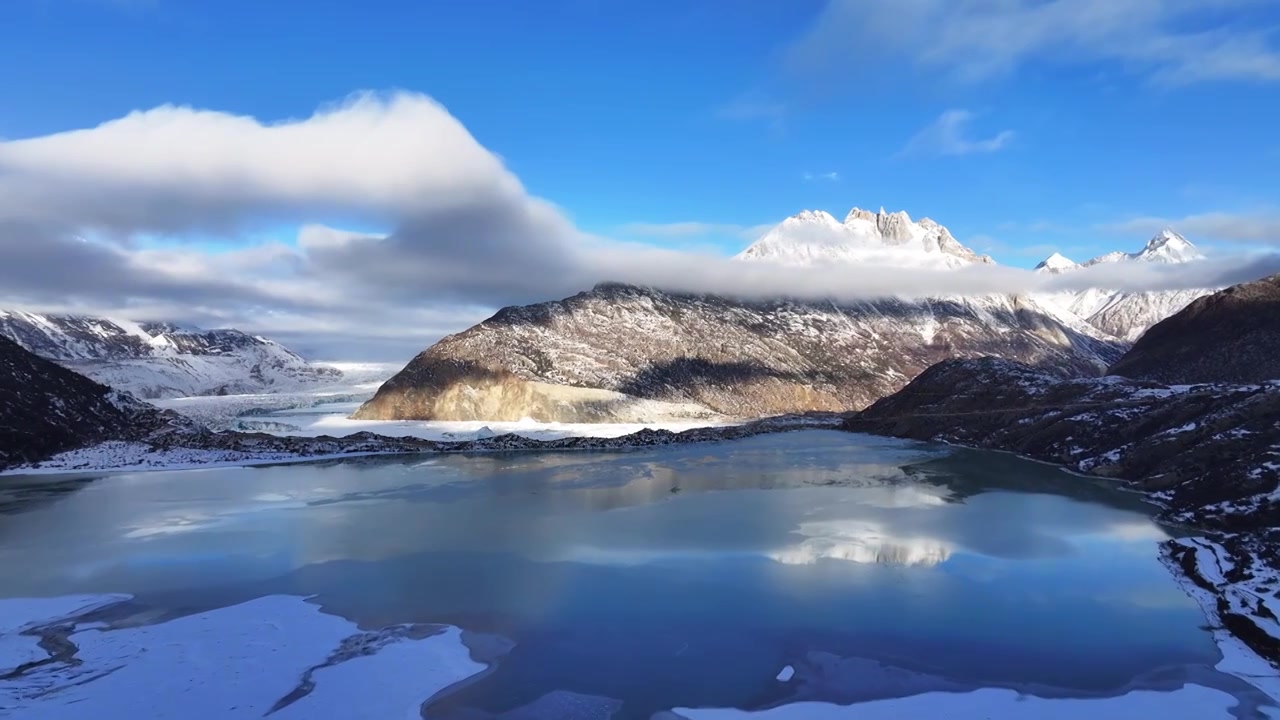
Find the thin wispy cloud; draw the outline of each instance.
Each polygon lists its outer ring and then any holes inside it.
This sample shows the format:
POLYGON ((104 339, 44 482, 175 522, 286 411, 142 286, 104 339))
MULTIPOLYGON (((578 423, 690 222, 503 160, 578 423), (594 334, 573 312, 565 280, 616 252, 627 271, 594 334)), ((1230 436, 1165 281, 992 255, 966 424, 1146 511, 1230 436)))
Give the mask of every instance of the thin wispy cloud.
POLYGON ((1156 83, 1170 86, 1217 81, 1280 81, 1280 53, 1273 27, 1248 21, 1251 12, 1265 12, 1272 0, 1003 0, 997 3, 959 0, 830 0, 811 30, 789 50, 789 63, 799 72, 903 59, 926 71, 944 73, 964 81, 979 81, 1012 73, 1029 64, 1076 65, 1111 63, 1156 83))
POLYGON ((821 173, 805 172, 802 175, 802 179, 808 182, 818 181, 837 182, 841 179, 839 173, 835 171, 830 171, 821 173))
POLYGON ((763 122, 778 136, 785 134, 787 118, 789 114, 789 109, 786 103, 770 95, 757 91, 751 91, 743 94, 716 108, 715 114, 719 119, 740 122, 763 122))
POLYGON ((1173 228, 1184 233, 1217 241, 1271 245, 1280 246, 1280 210, 1270 209, 1249 213, 1209 212, 1174 218, 1151 216, 1141 216, 1103 225, 1102 230, 1116 234, 1153 233, 1165 228, 1173 228))
POLYGON ((996 152, 1005 148, 1015 139, 1015 133, 1011 130, 1003 130, 987 138, 971 138, 971 124, 975 117, 974 113, 961 109, 953 109, 944 112, 932 123, 910 139, 898 155, 940 155, 957 156, 996 152))

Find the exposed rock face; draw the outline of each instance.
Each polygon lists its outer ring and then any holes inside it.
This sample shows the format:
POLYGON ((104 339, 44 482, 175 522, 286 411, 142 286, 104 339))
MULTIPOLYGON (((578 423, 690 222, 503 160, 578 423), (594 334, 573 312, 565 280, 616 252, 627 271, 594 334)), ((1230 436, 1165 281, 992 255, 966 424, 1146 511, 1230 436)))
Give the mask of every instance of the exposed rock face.
POLYGON ((179 327, 168 323, 141 323, 82 316, 48 315, 0 310, 0 337, 6 337, 34 353, 86 375, 102 383, 146 399, 199 395, 232 394, 289 390, 342 378, 340 370, 313 365, 278 343, 232 329, 206 330, 179 327))
POLYGON ((156 429, 165 422, 160 412, 154 408, 26 351, 6 338, 0 337, 0 468, 40 460, 60 452, 109 439, 130 438, 156 429))
POLYGON ((1204 382, 1250 383, 1280 379, 1280 274, 1257 281, 1238 285, 1196 300, 1180 312, 1152 327, 1110 370, 1111 374, 1177 384, 1204 382))
POLYGON ((888 300, 840 305, 778 301, 751 303, 710 296, 681 295, 608 283, 562 301, 507 308, 467 331, 445 338, 415 358, 352 417, 361 419, 516 420, 527 417, 543 421, 626 421, 638 415, 708 413, 745 417, 812 411, 844 411, 862 407, 897 389, 927 366, 947 357, 997 354, 1034 364, 1064 375, 1097 375, 1099 366, 1120 355, 1120 346, 1049 316, 1031 300, 1010 296, 918 301, 888 300))

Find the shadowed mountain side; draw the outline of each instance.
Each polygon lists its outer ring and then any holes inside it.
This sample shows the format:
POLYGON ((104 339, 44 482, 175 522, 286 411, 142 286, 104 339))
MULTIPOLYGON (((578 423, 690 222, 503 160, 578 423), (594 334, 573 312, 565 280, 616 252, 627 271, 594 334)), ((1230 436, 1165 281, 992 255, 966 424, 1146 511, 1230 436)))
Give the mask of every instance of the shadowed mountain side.
POLYGON ((1196 300, 1179 312, 1150 328, 1126 354, 1109 370, 1109 374, 1179 384, 1206 382, 1252 383, 1280 379, 1280 274, 1256 281, 1237 285, 1196 300))
POLYGON ((741 417, 812 411, 845 411, 862 407, 904 386, 910 378, 941 359, 991 354, 1013 358, 1067 376, 1094 376, 1121 354, 1123 345, 1082 324, 1075 327, 1057 319, 1029 299, 1013 296, 914 300, 890 299, 843 304, 781 300, 746 301, 714 296, 670 293, 619 284, 604 284, 564 300, 502 310, 473 328, 446 338, 417 356, 352 417, 362 419, 602 421, 631 421, 676 416, 717 414, 741 417))
POLYGON ((13 465, 41 460, 57 453, 102 440, 130 437, 160 428, 168 417, 155 408, 27 351, 9 339, 0 336, 0 469, 13 465))

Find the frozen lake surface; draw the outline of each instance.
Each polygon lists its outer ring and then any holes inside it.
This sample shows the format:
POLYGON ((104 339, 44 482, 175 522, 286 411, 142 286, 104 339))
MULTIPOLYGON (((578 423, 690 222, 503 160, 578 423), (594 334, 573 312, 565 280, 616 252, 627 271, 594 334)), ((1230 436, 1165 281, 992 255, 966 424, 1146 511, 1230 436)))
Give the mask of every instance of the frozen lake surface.
POLYGON ((587 718, 737 717, 752 710, 762 718, 965 717, 1268 717, 1278 709, 1248 682, 1214 669, 1221 657, 1200 610, 1157 559, 1157 543, 1173 531, 1151 522, 1152 509, 1133 493, 1009 456, 822 431, 803 431, 717 444, 618 452, 385 458, 243 469, 0 479, 0 714, 38 718, 102 716, 272 717, 587 718))

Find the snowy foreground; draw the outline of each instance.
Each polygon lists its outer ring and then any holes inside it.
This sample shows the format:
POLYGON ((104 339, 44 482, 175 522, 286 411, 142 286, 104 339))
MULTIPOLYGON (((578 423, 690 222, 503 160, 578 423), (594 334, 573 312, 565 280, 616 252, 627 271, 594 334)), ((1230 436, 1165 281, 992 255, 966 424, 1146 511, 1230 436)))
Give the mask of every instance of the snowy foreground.
POLYGON ((438 626, 394 626, 370 633, 297 597, 275 596, 155 625, 105 630, 101 623, 73 623, 69 630, 65 619, 124 601, 120 596, 0 601, 0 708, 30 720, 95 717, 116 718, 260 718, 269 713, 278 718, 417 718, 419 705, 436 692, 485 669, 471 658, 458 629, 438 626), (62 655, 33 667, 29 662, 51 656, 36 644, 44 638, 63 636, 67 642, 53 643, 62 655))
MULTIPOLYGON (((18 717, 38 720, 91 717, 255 718, 416 718, 427 699, 485 669, 468 648, 465 634, 456 628, 431 625, 398 625, 368 632, 295 596, 268 596, 234 606, 151 625, 138 625, 128 615, 127 597, 107 595, 0 601, 0 707, 18 717)), ((1108 699, 1045 699, 996 688, 954 693, 934 692, 849 706, 802 702, 754 713, 731 709, 683 709, 656 715, 654 720, 711 720, 743 717, 763 720, 892 719, 907 717, 1000 718, 1230 718, 1237 701, 1231 695, 1193 683, 1170 692, 1138 691, 1108 699)), ((793 675, 783 668, 776 682, 793 682, 793 675)), ((1220 668, 1237 674, 1229 656, 1220 668)))

